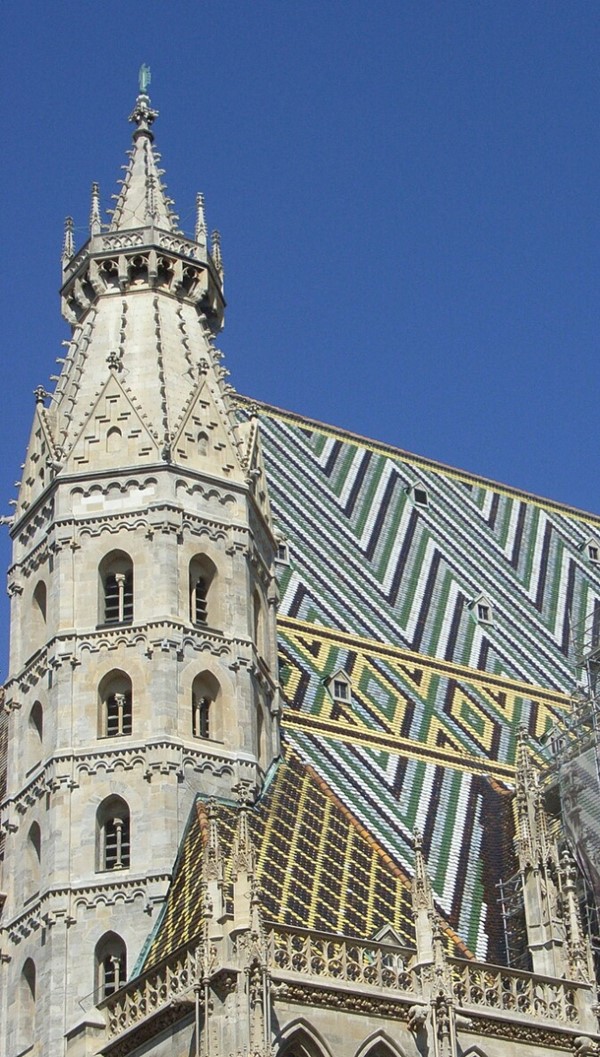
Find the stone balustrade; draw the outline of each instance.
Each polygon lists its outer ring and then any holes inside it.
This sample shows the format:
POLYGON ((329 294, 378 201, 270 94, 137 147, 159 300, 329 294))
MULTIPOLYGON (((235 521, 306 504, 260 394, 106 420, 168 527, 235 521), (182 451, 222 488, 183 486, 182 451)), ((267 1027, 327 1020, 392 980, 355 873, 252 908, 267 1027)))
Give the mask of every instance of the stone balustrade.
MULTIPOLYGON (((410 966, 415 952, 385 944, 271 924, 266 931, 266 957, 272 977, 305 978, 348 986, 358 989, 373 988, 395 994, 409 1002, 427 1004, 428 983, 431 979, 431 965, 410 966)), ((458 959, 450 958, 447 962, 456 1009, 468 1015, 496 1013, 515 1019, 526 1018, 576 1029, 581 1025, 579 991, 589 999, 590 985, 535 975, 527 972, 458 959)), ((108 1038, 113 1038, 177 1001, 192 1002, 194 985, 200 983, 198 946, 190 943, 100 1004, 107 1017, 108 1038)))
POLYGON ((197 945, 189 945, 181 948, 173 955, 136 979, 131 985, 127 985, 101 1003, 107 1017, 108 1038, 114 1038, 157 1012, 162 1008, 178 1000, 188 997, 197 977, 197 945))
POLYGON ((454 1000, 460 1008, 467 1010, 503 1011, 515 1017, 524 1016, 576 1026, 579 1018, 576 998, 578 989, 589 991, 588 987, 573 982, 544 977, 521 971, 451 958, 450 963, 452 975, 454 1000))

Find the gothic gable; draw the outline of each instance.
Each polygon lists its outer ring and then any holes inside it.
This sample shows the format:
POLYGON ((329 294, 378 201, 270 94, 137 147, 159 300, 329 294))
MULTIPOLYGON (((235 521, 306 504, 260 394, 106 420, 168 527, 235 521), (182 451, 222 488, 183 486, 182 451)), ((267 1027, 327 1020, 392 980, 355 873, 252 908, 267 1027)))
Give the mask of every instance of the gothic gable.
POLYGON ((200 381, 196 391, 192 396, 180 424, 176 429, 171 449, 173 461, 205 474, 239 480, 244 471, 237 429, 224 405, 219 393, 213 390, 207 378, 200 381))
POLYGON ((56 451, 47 419, 47 414, 42 404, 37 403, 24 466, 16 512, 17 518, 26 511, 43 491, 51 479, 53 466, 56 456, 56 451))
POLYGON ((66 467, 69 472, 92 469, 101 471, 150 459, 154 460, 160 455, 158 442, 151 432, 142 412, 135 407, 132 394, 125 389, 115 374, 111 374, 106 383, 94 401, 81 427, 67 458, 66 467))

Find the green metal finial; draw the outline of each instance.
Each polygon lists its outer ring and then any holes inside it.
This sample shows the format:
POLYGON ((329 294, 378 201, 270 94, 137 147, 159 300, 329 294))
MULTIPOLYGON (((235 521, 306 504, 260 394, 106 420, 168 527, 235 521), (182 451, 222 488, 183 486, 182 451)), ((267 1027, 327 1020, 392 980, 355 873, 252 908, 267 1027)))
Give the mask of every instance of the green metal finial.
POLYGON ((146 64, 142 64, 139 70, 139 89, 141 94, 145 95, 147 94, 147 90, 151 82, 151 72, 150 67, 146 64))

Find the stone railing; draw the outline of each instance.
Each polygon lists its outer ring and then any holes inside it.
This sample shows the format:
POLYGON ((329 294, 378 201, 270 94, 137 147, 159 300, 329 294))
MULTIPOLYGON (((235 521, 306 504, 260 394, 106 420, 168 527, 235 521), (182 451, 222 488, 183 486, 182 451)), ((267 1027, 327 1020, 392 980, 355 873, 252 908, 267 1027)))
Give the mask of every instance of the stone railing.
POLYGON ((268 954, 271 971, 276 976, 278 971, 347 983, 357 986, 367 986, 394 990, 409 994, 414 991, 415 979, 405 965, 410 953, 399 948, 373 942, 366 942, 346 937, 315 933, 296 928, 275 926, 270 928, 267 934, 268 954))
POLYGON ((107 1017, 108 1038, 114 1038, 162 1008, 188 994, 196 979, 196 946, 189 945, 180 949, 171 957, 137 978, 132 985, 126 986, 100 1004, 107 1017))
POLYGON ((458 1006, 464 1009, 502 1011, 517 1017, 525 1016, 572 1025, 578 1024, 579 1015, 575 998, 580 985, 571 982, 484 964, 451 959, 450 964, 452 973, 454 998, 458 1006))
MULTIPOLYGON (((409 963, 415 952, 391 945, 270 924, 266 930, 267 961, 272 975, 283 979, 297 977, 360 989, 371 988, 396 993, 400 1000, 427 1005, 432 971, 431 964, 410 968, 409 963)), ((587 985, 460 959, 448 959, 448 964, 456 1008, 470 1015, 495 1013, 517 1019, 523 1017, 573 1028, 580 1027, 583 994, 591 1009, 591 990, 587 985)), ((171 1004, 193 1002, 193 987, 198 980, 197 945, 189 944, 99 1004, 106 1016, 108 1039, 115 1038, 171 1004)))

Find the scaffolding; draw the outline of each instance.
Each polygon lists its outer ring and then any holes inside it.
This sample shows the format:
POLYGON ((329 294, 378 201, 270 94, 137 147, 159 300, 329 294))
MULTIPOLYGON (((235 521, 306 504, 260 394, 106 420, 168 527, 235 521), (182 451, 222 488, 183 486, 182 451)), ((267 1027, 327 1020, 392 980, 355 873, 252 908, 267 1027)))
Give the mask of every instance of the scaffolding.
POLYGON ((584 879, 587 892, 582 892, 582 907, 593 949, 600 950, 598 921, 600 917, 600 602, 595 602, 593 611, 572 628, 572 644, 577 673, 577 687, 571 699, 571 706, 562 723, 550 731, 546 739, 549 752, 549 762, 544 783, 549 797, 558 804, 564 834, 584 879))
POLYGON ((531 957, 528 945, 523 896, 523 879, 519 872, 506 880, 501 879, 497 884, 499 893, 498 900, 501 910, 506 958, 506 962, 509 967, 527 971, 531 970, 531 957))
MULTIPOLYGON (((598 975, 600 980, 600 601, 596 601, 592 612, 577 625, 572 627, 572 653, 576 668, 576 686, 569 708, 560 724, 551 729, 544 738, 547 763, 542 779, 546 807, 550 818, 560 819, 562 834, 559 844, 566 840, 579 868, 579 898, 583 923, 590 941, 598 975)), ((498 899, 502 917, 507 963, 511 967, 523 969, 530 968, 523 900, 523 883, 521 875, 517 874, 498 883, 498 899)))

